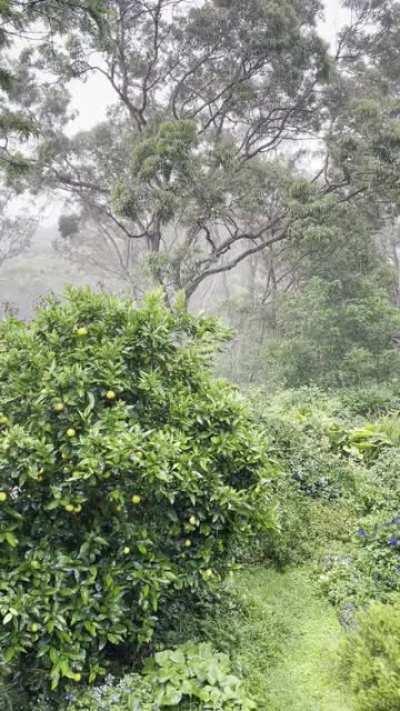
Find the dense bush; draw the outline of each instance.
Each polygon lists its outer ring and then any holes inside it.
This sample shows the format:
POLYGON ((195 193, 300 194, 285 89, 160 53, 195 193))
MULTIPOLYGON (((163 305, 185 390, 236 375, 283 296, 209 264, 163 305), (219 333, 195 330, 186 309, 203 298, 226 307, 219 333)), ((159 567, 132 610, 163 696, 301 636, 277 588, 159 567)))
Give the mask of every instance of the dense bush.
POLYGON ((400 510, 400 451, 398 446, 394 447, 385 448, 377 459, 371 463, 369 467, 360 468, 358 484, 358 499, 355 503, 359 510, 364 515, 371 515, 372 517, 381 513, 384 515, 386 511, 388 518, 397 514, 400 510))
POLYGON ((287 387, 316 383, 324 387, 336 387, 357 386, 390 380, 398 370, 400 362, 400 353, 393 348, 391 338, 400 326, 400 311, 391 302, 389 289, 381 286, 377 287, 377 279, 383 281, 382 276, 363 276, 355 280, 350 278, 346 289, 342 278, 338 274, 335 279, 311 278, 302 292, 281 297, 278 310, 278 323, 266 349, 266 377, 277 380, 287 387))
POLYGON ((371 605, 367 611, 359 615, 357 630, 350 634, 343 645, 341 662, 342 672, 344 677, 354 694, 354 704, 357 711, 395 711, 400 709, 400 604, 398 599, 393 605, 376 603, 371 605))
POLYGON ((387 513, 366 520, 365 527, 358 528, 354 537, 356 543, 347 553, 335 555, 327 555, 322 563, 324 569, 320 579, 324 590, 334 604, 341 605, 349 601, 353 602, 359 606, 368 604, 369 600, 389 600, 394 593, 400 592, 400 514, 395 515, 388 519, 387 513))
POLYGON ((100 687, 96 687, 81 694, 67 706, 69 711, 129 711, 136 708, 141 711, 152 711, 156 709, 170 708, 194 711, 200 710, 225 711, 250 711, 256 707, 249 698, 239 678, 232 673, 230 662, 227 655, 219 653, 208 644, 195 644, 189 643, 177 648, 157 653, 146 665, 143 675, 134 674, 126 675, 119 683, 114 684, 112 678, 100 687))
POLYGON ((340 392, 340 398, 343 405, 350 415, 360 415, 368 417, 386 413, 391 411, 400 410, 400 390, 399 383, 395 381, 390 384, 384 383, 356 388, 346 389, 340 392))
POLYGON ((29 326, 10 319, 0 327, 0 357, 0 612, 2 619, 0 642, 2 670, 31 688, 45 688, 50 679, 53 689, 63 680, 92 682, 107 670, 109 657, 131 654, 132 647, 150 642, 157 619, 167 614, 168 600, 211 586, 225 572, 237 535, 243 538, 262 502, 260 480, 265 474, 266 461, 263 442, 239 396, 228 385, 212 379, 207 366, 212 348, 222 335, 214 321, 193 318, 184 311, 168 311, 158 296, 152 296, 140 310, 124 301, 88 291, 71 291, 66 303, 50 302, 29 326))
POLYGON ((275 406, 267 407, 264 416, 264 425, 271 453, 284 471, 290 474, 290 484, 294 489, 308 497, 319 501, 332 502, 339 500, 354 490, 354 470, 348 456, 344 456, 339 441, 346 436, 347 422, 330 413, 330 408, 334 409, 336 404, 327 402, 326 407, 317 405, 318 391, 312 397, 311 403, 304 402, 302 406, 284 399, 275 406))

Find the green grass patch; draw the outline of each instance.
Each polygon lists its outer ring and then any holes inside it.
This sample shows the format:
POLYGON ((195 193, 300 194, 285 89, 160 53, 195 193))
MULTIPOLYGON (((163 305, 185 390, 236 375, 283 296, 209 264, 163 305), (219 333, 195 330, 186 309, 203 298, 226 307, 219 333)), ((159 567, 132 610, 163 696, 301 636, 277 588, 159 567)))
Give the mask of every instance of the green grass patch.
POLYGON ((341 686, 336 674, 336 652, 343 633, 332 607, 318 594, 306 568, 295 568, 282 573, 270 569, 252 568, 238 573, 232 581, 233 589, 244 602, 243 611, 239 613, 232 612, 231 618, 222 618, 219 623, 222 635, 227 626, 235 626, 237 634, 236 647, 231 652, 247 680, 249 691, 256 697, 258 709, 272 711, 351 711, 350 693, 341 686))

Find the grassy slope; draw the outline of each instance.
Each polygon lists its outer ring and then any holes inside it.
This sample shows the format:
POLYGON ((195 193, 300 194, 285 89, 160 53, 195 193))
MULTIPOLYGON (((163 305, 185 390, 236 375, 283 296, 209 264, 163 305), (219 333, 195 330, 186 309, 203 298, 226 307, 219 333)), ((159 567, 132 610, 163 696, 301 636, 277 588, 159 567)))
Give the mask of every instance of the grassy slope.
POLYGON ((268 711, 351 711, 352 707, 345 690, 341 689, 335 677, 335 655, 342 633, 333 609, 318 596, 306 569, 293 569, 283 573, 261 568, 243 571, 236 577, 234 585, 241 597, 245 597, 250 604, 250 612, 236 622, 240 627, 237 656, 249 681, 249 688, 256 697, 258 709, 268 711))

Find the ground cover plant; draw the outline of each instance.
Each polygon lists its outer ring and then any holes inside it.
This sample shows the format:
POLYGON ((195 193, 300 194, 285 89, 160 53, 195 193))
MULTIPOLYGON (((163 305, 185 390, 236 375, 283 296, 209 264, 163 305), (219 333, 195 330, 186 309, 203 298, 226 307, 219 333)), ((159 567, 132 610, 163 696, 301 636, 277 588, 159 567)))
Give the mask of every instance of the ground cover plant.
POLYGON ((355 698, 355 709, 362 711, 394 711, 400 708, 400 611, 398 597, 392 604, 375 603, 369 607, 367 611, 359 615, 358 622, 358 628, 343 642, 342 657, 342 674, 345 680, 349 683, 355 698))
POLYGON ((142 675, 127 675, 116 685, 111 677, 104 685, 95 688, 81 695, 74 701, 73 697, 68 707, 69 711, 97 711, 100 707, 104 711, 130 711, 133 707, 145 711, 151 711, 155 709, 178 708, 193 711, 200 709, 216 711, 250 711, 256 708, 239 678, 233 674, 228 656, 218 652, 206 643, 197 644, 188 643, 175 649, 165 650, 158 653, 147 662, 142 675))
POLYGON ((192 318, 185 310, 168 311, 160 296, 151 296, 140 309, 110 296, 83 291, 70 291, 66 303, 49 302, 29 325, 10 319, 1 325, 0 382, 0 537, 1 541, 0 612, 2 619, 0 639, 2 675, 28 691, 33 700, 36 691, 62 688, 65 683, 93 682, 118 660, 129 664, 150 645, 157 623, 167 615, 169 602, 183 596, 198 596, 215 586, 226 572, 234 553, 237 536, 244 540, 256 517, 260 524, 260 502, 268 488, 263 484, 268 466, 263 438, 235 389, 213 378, 207 365, 211 350, 222 334, 213 320, 192 318))

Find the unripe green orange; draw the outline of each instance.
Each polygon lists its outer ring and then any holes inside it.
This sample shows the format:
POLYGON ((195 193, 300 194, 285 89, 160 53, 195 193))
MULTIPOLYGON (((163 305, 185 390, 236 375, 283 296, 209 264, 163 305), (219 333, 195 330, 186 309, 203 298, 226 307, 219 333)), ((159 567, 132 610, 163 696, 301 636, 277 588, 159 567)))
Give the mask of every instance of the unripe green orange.
POLYGON ((68 430, 67 428, 66 434, 69 438, 73 438, 76 434, 76 432, 74 428, 69 428, 68 430))
POLYGON ((37 623, 33 623, 31 626, 31 631, 34 633, 38 632, 39 629, 39 625, 37 623))
POLYGON ((123 551, 124 555, 128 555, 130 553, 130 549, 127 545, 126 547, 124 547, 123 551))
POLYGON ((68 504, 64 507, 65 509, 65 511, 70 512, 74 512, 74 510, 75 510, 73 505, 72 504, 68 504))
POLYGON ((185 547, 191 547, 192 543, 193 542, 189 539, 186 539, 184 543, 185 547))
POLYGON ((65 407, 63 403, 62 402, 58 402, 54 404, 53 408, 56 413, 60 413, 64 411, 65 407))
POLYGON ((110 391, 107 391, 105 396, 107 400, 111 401, 116 399, 116 393, 112 390, 108 390, 110 391))
POLYGON ((7 493, 3 491, 0 491, 0 502, 5 502, 7 499, 7 493))
POLYGON ((88 333, 88 331, 86 327, 79 327, 76 332, 77 336, 81 337, 85 337, 88 333))
POLYGON ((138 495, 133 495, 131 499, 132 503, 135 505, 139 505, 141 502, 141 497, 138 495))
POLYGON ((189 522, 192 526, 196 526, 198 522, 195 516, 191 516, 189 520, 189 522))

